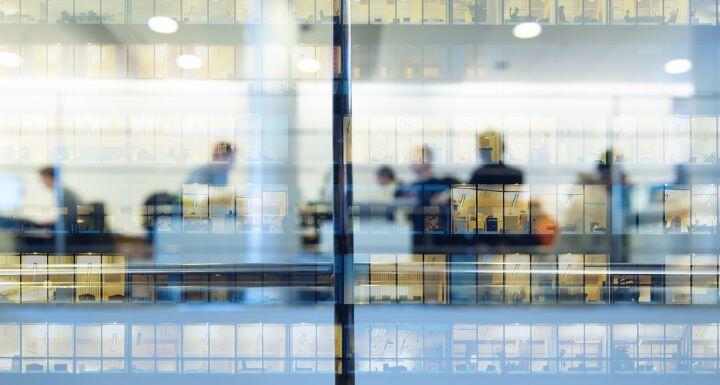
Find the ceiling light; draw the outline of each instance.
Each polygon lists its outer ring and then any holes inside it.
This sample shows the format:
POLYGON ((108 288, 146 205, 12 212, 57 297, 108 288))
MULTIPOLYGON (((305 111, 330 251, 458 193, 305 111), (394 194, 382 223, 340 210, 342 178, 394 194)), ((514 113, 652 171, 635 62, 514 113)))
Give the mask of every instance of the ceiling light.
POLYGON ((669 61, 665 63, 664 68, 665 72, 672 75, 685 73, 690 71, 692 69, 693 65, 691 61, 687 59, 675 59, 669 61))
POLYGON ((164 16, 153 16, 148 21, 148 25, 150 29, 156 32, 166 34, 170 34, 176 32, 178 28, 178 23, 172 18, 164 16))
POLYGON ((202 60, 198 56, 190 54, 184 54, 179 56, 176 60, 177 65, 181 68, 187 70, 194 70, 200 68, 202 65, 202 60))
POLYGON ((313 73, 317 72, 320 68, 320 63, 316 60, 312 58, 302 58, 298 61, 297 66, 298 70, 305 73, 313 73))
POLYGON ((14 68, 19 67, 22 63, 22 58, 18 54, 11 52, 0 52, 0 65, 5 67, 14 68))
POLYGON ((513 29, 513 35, 518 38, 523 39, 527 39, 537 37, 542 32, 542 28, 540 24, 533 22, 524 22, 516 25, 513 29))

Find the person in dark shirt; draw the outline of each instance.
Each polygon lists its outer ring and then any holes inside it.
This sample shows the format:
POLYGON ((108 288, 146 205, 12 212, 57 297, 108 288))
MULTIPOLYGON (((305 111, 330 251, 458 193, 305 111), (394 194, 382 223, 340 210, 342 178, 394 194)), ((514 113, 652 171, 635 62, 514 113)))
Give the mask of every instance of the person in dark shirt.
POLYGON ((72 191, 65 187, 58 188, 57 183, 58 170, 55 167, 49 166, 39 170, 39 174, 42 182, 47 188, 54 191, 56 195, 56 205, 60 210, 60 214, 58 219, 53 225, 53 229, 57 232, 63 232, 72 233, 76 231, 77 225, 77 212, 78 206, 81 202, 78 196, 72 191))
POLYGON ((479 158, 482 165, 474 171, 468 183, 477 185, 482 184, 523 184, 523 176, 522 171, 513 167, 506 165, 501 159, 501 154, 504 150, 504 146, 500 134, 494 131, 487 131, 478 136, 478 144, 479 158), (497 155, 493 156, 493 151, 497 151, 497 155), (494 150, 492 144, 496 140, 494 150))
POLYGON ((449 232, 449 193, 451 185, 458 182, 452 178, 435 177, 432 165, 432 152, 429 147, 424 146, 416 150, 411 164, 411 168, 417 179, 403 191, 403 196, 414 199, 414 206, 409 217, 414 232, 413 243, 415 251, 428 251, 427 247, 435 244, 449 232))

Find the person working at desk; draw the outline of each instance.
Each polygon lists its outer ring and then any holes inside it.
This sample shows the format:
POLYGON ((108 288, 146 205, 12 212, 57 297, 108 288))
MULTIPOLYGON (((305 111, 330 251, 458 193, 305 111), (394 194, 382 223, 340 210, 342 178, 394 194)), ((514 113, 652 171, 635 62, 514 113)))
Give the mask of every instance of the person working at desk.
POLYGON ((49 166, 39 169, 39 176, 44 186, 55 192, 56 207, 58 207, 60 213, 58 218, 52 228, 57 232, 64 232, 71 233, 76 232, 77 226, 77 214, 78 206, 81 202, 78 196, 72 191, 66 187, 60 187, 57 185, 58 171, 55 167, 49 166))
POLYGON ((479 157, 481 164, 473 173, 468 183, 476 185, 481 184, 523 184, 523 175, 520 170, 506 165, 501 159, 504 149, 504 145, 501 135, 497 132, 490 130, 478 135, 478 145, 479 157))
POLYGON ((201 167, 193 171, 186 180, 186 183, 193 183, 213 185, 227 185, 229 172, 233 167, 235 160, 234 150, 232 145, 227 142, 219 142, 214 147, 212 157, 212 163, 201 167))

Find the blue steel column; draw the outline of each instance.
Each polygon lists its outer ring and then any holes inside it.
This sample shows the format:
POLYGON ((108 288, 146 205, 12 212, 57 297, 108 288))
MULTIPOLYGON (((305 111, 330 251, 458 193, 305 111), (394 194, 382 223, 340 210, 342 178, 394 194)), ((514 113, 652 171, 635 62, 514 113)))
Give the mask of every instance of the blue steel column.
POLYGON ((336 385, 355 385, 354 341, 353 274, 353 242, 350 213, 350 207, 352 203, 351 125, 351 89, 350 66, 350 40, 349 9, 345 0, 333 0, 333 149, 333 219, 334 241, 334 282, 335 302, 334 309, 336 358, 335 381, 336 385))

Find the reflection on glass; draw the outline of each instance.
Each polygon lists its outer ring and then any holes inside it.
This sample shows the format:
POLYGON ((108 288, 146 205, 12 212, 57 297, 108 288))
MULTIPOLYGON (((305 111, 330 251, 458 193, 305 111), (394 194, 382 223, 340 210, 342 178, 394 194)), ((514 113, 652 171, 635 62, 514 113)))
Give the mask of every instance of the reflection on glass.
POLYGON ((531 258, 532 268, 532 302, 542 304, 553 303, 557 302, 557 275, 555 272, 557 268, 557 257, 553 255, 532 254, 531 258))

